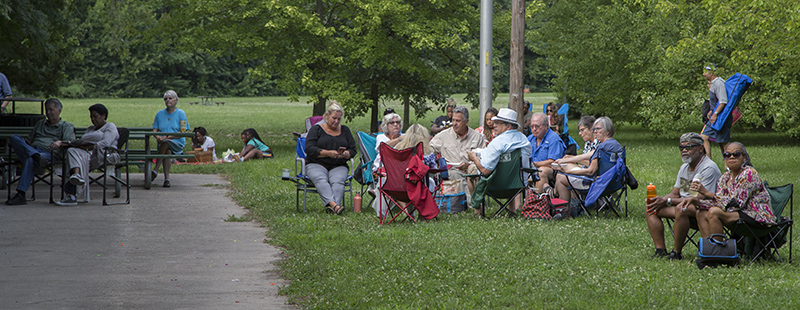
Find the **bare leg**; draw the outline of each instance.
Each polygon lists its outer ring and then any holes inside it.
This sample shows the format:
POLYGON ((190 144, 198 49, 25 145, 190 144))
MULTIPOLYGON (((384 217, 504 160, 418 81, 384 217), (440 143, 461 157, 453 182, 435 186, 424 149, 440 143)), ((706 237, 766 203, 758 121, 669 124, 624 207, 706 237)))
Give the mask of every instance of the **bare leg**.
POLYGON ((726 212, 720 208, 713 207, 708 212, 708 226, 709 236, 712 234, 724 234, 723 226, 731 223, 739 219, 739 215, 738 212, 726 212))
POLYGON ((695 216, 697 212, 696 208, 691 205, 686 208, 685 212, 677 209, 679 208, 675 208, 674 234, 674 252, 681 253, 690 228, 690 216, 695 216))
POLYGON ((571 195, 569 188, 570 184, 567 176, 562 174, 557 175, 555 184, 557 193, 559 198, 563 200, 570 201, 571 195))
POLYGON ((709 158, 710 159, 712 158, 711 154, 711 148, 709 138, 709 136, 700 134, 703 139, 704 143, 703 143, 706 154, 709 158))
POLYGON ((550 180, 553 174, 553 169, 549 167, 536 167, 540 170, 538 174, 540 179, 535 185, 537 189, 543 190, 545 186, 546 185, 550 186, 549 185, 550 180))
POLYGON ((697 213, 697 217, 698 227, 700 231, 701 235, 701 237, 706 238, 709 236, 708 217, 708 211, 704 209, 699 209, 697 213))
POLYGON ((721 154, 724 153, 726 148, 729 143, 730 142, 724 142, 719 144, 720 148, 721 154))
POLYGON ((664 230, 664 226, 662 218, 674 218, 674 207, 665 207, 658 211, 657 214, 646 213, 646 221, 648 228, 648 230, 654 243, 656 249, 666 249, 664 230))
MULTIPOLYGON (((165 181, 169 179, 169 175, 171 166, 171 162, 172 163, 170 159, 162 159, 164 160, 159 159, 159 161, 163 163, 164 171, 164 175, 165 181)), ((169 145, 165 142, 160 145, 159 150, 159 154, 172 154, 172 152, 169 148, 169 145)), ((158 165, 158 160, 157 162, 157 167, 158 165)))

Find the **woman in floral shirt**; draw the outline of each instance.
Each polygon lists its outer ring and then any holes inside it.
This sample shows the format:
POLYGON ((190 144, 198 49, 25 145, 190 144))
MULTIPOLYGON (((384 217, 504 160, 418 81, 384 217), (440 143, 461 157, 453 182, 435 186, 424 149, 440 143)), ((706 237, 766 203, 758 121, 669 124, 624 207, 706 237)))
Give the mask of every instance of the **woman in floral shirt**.
MULTIPOLYGON (((706 238, 713 234, 723 234, 723 225, 727 226, 741 219, 750 224, 771 225, 776 223, 776 218, 771 210, 769 194, 757 172, 752 166, 749 155, 743 145, 737 141, 728 144, 723 155, 728 171, 722 175, 718 181, 718 189, 714 198, 699 200, 695 197, 681 202, 687 204, 691 203, 698 206, 697 220, 702 236, 706 238)), ((693 181, 692 187, 696 187, 693 181)))

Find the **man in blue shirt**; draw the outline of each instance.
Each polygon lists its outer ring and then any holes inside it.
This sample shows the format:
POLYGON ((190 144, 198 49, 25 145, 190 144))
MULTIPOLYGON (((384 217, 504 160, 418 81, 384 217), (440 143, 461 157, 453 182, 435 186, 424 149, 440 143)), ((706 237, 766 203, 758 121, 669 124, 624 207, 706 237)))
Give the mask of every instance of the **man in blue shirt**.
MULTIPOLYGON (((530 143, 522 133, 518 131, 519 125, 516 120, 517 118, 517 113, 511 109, 503 108, 499 110, 497 115, 491 118, 495 125, 494 132, 496 136, 481 152, 480 158, 472 151, 467 153, 470 161, 474 162, 478 170, 482 175, 486 176, 490 175, 497 165, 502 154, 509 153, 517 149, 521 149, 521 153, 522 167, 526 168, 530 167, 529 160, 532 151, 530 143)), ((510 209, 513 213, 519 203, 516 198, 510 209)), ((527 174, 523 177, 527 181, 527 174)))
POLYGON ((563 157, 566 148, 563 142, 557 133, 549 129, 548 121, 544 113, 538 112, 533 114, 531 121, 531 130, 532 134, 527 138, 531 145, 532 149, 531 160, 534 166, 540 170, 539 175, 539 180, 534 186, 542 192, 549 187, 550 180, 554 180, 554 171, 551 166, 554 161, 563 157))

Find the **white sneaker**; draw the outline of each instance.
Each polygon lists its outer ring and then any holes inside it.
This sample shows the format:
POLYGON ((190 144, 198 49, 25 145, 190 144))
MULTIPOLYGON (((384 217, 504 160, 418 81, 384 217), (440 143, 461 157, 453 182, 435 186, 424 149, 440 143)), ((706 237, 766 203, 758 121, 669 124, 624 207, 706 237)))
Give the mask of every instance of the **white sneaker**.
POLYGON ((77 205, 77 201, 76 198, 70 197, 69 196, 60 201, 55 202, 56 205, 63 206, 75 206, 77 205))
POLYGON ((80 174, 76 173, 72 175, 71 175, 69 179, 69 182, 74 185, 77 186, 82 186, 85 184, 85 180, 82 178, 80 174))

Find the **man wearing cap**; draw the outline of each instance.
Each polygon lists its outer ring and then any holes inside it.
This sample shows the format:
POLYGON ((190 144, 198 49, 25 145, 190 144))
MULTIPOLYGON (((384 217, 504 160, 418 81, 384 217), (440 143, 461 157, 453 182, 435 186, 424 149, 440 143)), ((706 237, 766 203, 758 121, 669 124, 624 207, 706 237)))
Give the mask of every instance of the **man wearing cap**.
POLYGON ((704 142, 704 146, 707 156, 711 157, 710 138, 713 138, 719 145, 722 152, 724 152, 725 148, 730 140, 732 117, 727 117, 723 125, 720 130, 713 129, 711 125, 715 123, 719 114, 723 111, 728 102, 727 93, 725 85, 725 81, 716 74, 716 64, 710 64, 704 68, 703 77, 710 83, 709 90, 709 103, 712 108, 708 116, 709 120, 702 130, 702 135, 704 142))
POLYGON ((563 157, 566 147, 558 134, 550 129, 548 119, 544 113, 539 112, 532 114, 531 121, 531 135, 527 137, 532 147, 531 162, 540 170, 539 175, 540 180, 535 185, 541 192, 550 188, 550 180, 554 180, 554 171, 551 166, 554 161, 563 157))
POLYGON ((679 148, 683 164, 680 168, 672 192, 662 197, 658 196, 647 201, 646 210, 646 220, 649 232, 654 242, 656 249, 653 258, 663 257, 667 256, 669 260, 679 260, 683 258, 682 249, 690 227, 690 217, 695 217, 697 209, 693 206, 681 204, 684 198, 694 194, 701 198, 713 198, 716 191, 717 182, 721 174, 716 164, 706 155, 702 136, 696 133, 691 132, 681 135, 679 148), (664 237, 664 227, 662 218, 674 218, 674 247, 672 252, 667 253, 664 237))
MULTIPOLYGON (((468 152, 469 159, 475 163, 476 167, 484 177, 490 175, 495 168, 502 154, 511 152, 517 149, 521 149, 522 168, 530 168, 529 160, 532 151, 531 144, 525 136, 525 135, 518 131, 519 125, 516 120, 517 118, 517 113, 511 109, 501 108, 496 116, 491 118, 495 125, 494 132, 496 136, 486 147, 481 153, 480 158, 473 152, 468 152)), ((510 210, 514 212, 518 203, 518 199, 516 199, 510 210)))

